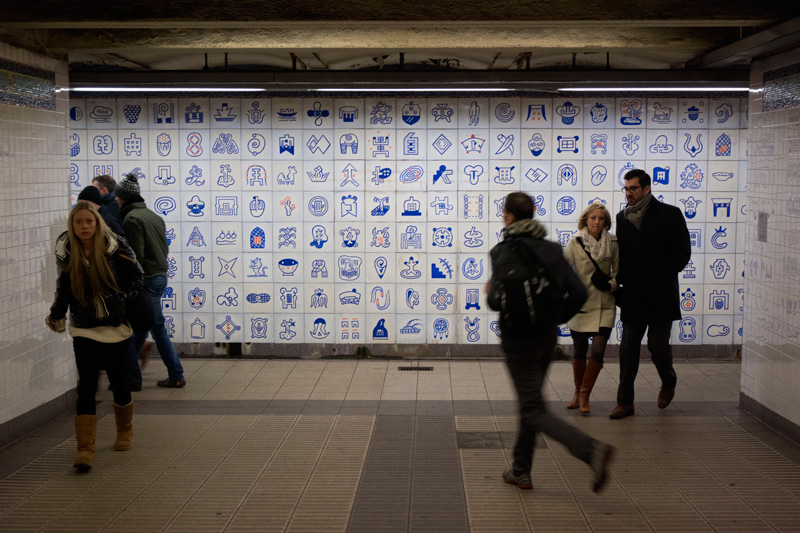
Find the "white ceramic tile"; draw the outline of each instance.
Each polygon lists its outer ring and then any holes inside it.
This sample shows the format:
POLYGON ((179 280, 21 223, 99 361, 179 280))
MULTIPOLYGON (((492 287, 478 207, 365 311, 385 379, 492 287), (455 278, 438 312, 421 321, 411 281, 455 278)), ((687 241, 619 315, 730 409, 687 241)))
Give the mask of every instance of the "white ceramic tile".
MULTIPOLYGON (((1 323, 3 334, 0 345, 0 425, 61 395, 76 385, 74 358, 69 335, 51 333, 44 324, 55 288, 55 259, 52 253, 53 240, 65 229, 69 197, 90 183, 86 162, 91 146, 85 128, 89 118, 84 101, 68 108, 64 100, 56 102, 56 112, 0 104, 0 141, 4 155, 0 167, 3 194, 0 198, 0 212, 4 213, 0 227, 0 254, 4 259, 0 274, 1 323), (73 138, 67 129, 66 112, 76 130, 73 138), (31 186, 37 190, 35 200, 30 194, 31 186), (68 148, 80 153, 70 158, 68 148), (72 180, 63 181, 66 169, 72 180)), ((15 47, 4 46, 0 57, 34 66, 65 72, 65 63, 26 53, 23 58, 15 47)))

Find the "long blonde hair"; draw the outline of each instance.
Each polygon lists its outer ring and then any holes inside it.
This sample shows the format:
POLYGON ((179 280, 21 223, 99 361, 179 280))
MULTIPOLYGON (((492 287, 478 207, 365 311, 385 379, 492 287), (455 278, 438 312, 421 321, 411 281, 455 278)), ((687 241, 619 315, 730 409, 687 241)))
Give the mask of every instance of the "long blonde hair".
POLYGON ((108 238, 114 239, 96 208, 92 204, 84 202, 78 202, 71 211, 68 220, 68 232, 70 244, 70 254, 68 264, 68 268, 73 296, 78 300, 83 302, 96 301, 102 294, 105 288, 109 288, 116 292, 122 292, 117 283, 108 259, 106 242, 108 238), (75 233, 74 226, 74 220, 79 211, 90 211, 95 218, 96 228, 93 239, 91 256, 87 256, 83 248, 80 240, 75 233))

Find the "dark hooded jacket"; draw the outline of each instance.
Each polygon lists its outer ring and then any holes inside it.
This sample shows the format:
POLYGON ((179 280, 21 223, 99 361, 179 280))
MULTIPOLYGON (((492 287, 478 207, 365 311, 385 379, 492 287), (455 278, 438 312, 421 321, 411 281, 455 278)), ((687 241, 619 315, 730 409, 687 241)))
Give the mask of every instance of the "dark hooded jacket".
MULTIPOLYGON (((561 311, 554 310, 552 317, 543 317, 527 332, 515 334, 504 332, 501 326, 501 343, 504 350, 519 351, 530 349, 532 340, 536 338, 554 338, 557 325, 567 321, 581 309, 587 297, 587 292, 583 284, 574 271, 565 260, 561 246, 545 239, 547 233, 545 227, 532 219, 522 219, 503 229, 503 239, 489 251, 493 269, 502 250, 510 239, 515 239, 539 260, 547 273, 566 295, 561 311)), ((493 277, 487 299, 489 307, 496 311, 500 309, 499 291, 493 277)))
MULTIPOLYGON (((105 205, 101 205, 98 209, 98 213, 100 214, 104 221, 107 226, 118 236, 125 237, 124 230, 122 226, 121 220, 117 217, 115 217, 105 205)), ((116 205, 116 202, 113 203, 116 205)))
POLYGON ((109 232, 106 233, 106 253, 117 284, 123 292, 117 292, 107 287, 97 302, 86 302, 77 300, 72 292, 69 271, 70 244, 68 232, 64 232, 57 239, 55 249, 58 277, 56 283, 55 300, 50 309, 50 315, 55 320, 64 318, 69 309, 71 326, 82 328, 90 328, 102 326, 118 327, 123 321, 127 302, 138 294, 144 285, 142 271, 132 251, 124 239, 109 232))
POLYGON ((120 225, 120 227, 122 223, 122 219, 120 213, 120 207, 116 200, 116 195, 112 192, 101 197, 101 201, 102 205, 111 217, 117 220, 120 225))

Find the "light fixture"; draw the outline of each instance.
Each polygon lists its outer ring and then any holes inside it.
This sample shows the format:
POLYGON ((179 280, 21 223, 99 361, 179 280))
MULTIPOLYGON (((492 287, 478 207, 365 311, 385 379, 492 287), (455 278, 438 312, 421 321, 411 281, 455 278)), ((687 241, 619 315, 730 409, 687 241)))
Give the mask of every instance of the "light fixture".
POLYGON ((62 90, 76 92, 221 92, 266 92, 268 89, 260 88, 220 88, 198 87, 193 88, 181 87, 106 87, 97 86, 99 87, 79 87, 62 90))
POLYGON ((749 87, 704 87, 700 86, 684 87, 649 87, 567 87, 559 88, 558 91, 563 92, 749 92, 749 87))
POLYGON ((345 88, 323 88, 307 89, 311 92, 512 92, 517 89, 511 88, 493 88, 469 87, 447 88, 443 87, 429 88, 404 88, 400 87, 390 88, 372 88, 368 87, 358 88, 347 87, 345 88))

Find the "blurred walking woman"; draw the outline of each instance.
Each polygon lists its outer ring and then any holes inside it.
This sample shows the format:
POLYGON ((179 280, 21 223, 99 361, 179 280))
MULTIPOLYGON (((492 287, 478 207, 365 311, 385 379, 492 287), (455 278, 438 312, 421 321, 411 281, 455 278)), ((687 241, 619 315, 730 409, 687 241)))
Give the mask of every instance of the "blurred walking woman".
POLYGON ((574 396, 567 406, 570 410, 580 407, 580 412, 586 414, 590 413, 589 397, 603 365, 605 349, 615 321, 616 311, 613 293, 618 287, 616 280, 619 262, 619 249, 616 237, 608 232, 611 226, 611 215, 602 203, 592 203, 582 213, 578 222, 579 235, 570 239, 565 252, 566 261, 572 265, 587 290, 588 297, 583 307, 566 325, 570 328, 574 347, 572 363, 575 388, 574 396), (590 358, 587 364, 590 336, 592 340, 590 358))
POLYGON ((123 239, 113 234, 107 227, 95 207, 87 203, 78 203, 70 212, 67 231, 58 236, 55 248, 58 272, 55 300, 45 321, 49 328, 58 332, 64 331, 65 316, 69 308, 69 332, 72 337, 79 379, 75 423, 78 453, 73 466, 80 472, 86 472, 91 468, 95 450, 96 420, 95 396, 100 369, 105 369, 113 389, 113 406, 117 429, 114 450, 129 450, 132 446, 132 422, 133 406, 130 391, 124 377, 125 361, 132 330, 123 320, 127 301, 138 293, 143 284, 143 275, 131 249, 123 239))

